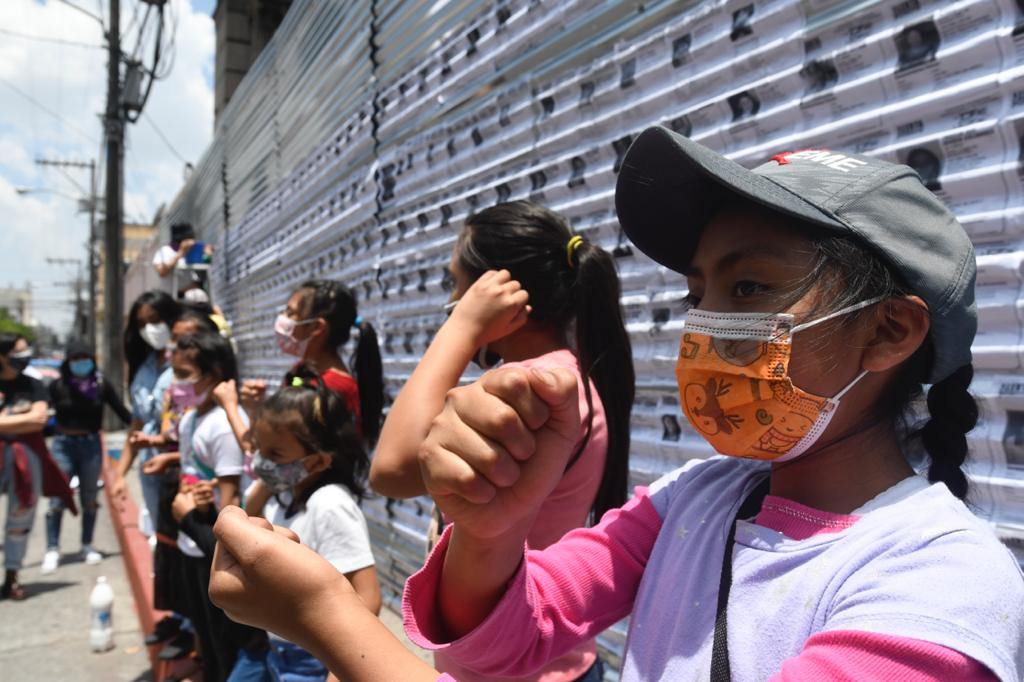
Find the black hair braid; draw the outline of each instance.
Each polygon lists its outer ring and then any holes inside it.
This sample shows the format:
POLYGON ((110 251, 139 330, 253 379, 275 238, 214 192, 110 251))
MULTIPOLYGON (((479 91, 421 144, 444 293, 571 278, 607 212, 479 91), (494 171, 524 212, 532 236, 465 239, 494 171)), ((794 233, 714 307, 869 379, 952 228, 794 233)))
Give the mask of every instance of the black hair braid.
POLYGON ((931 460, 927 478, 932 482, 943 482, 955 496, 962 500, 966 498, 968 490, 968 479, 961 468, 968 454, 967 434, 976 426, 979 416, 977 403, 968 390, 973 377, 973 367, 969 364, 961 367, 948 377, 932 385, 928 392, 927 403, 930 417, 920 430, 921 440, 931 460))

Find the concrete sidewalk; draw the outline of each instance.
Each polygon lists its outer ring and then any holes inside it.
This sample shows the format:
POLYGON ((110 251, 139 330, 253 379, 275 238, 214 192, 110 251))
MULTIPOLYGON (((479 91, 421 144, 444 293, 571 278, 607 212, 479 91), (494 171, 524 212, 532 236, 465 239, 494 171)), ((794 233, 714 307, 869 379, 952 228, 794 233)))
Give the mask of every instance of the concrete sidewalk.
POLYGON ((37 515, 29 541, 26 559, 20 578, 29 596, 22 602, 0 601, 0 682, 30 680, 44 682, 111 682, 152 680, 149 661, 116 536, 102 490, 94 544, 106 557, 99 565, 88 566, 78 557, 81 518, 65 512, 61 538, 62 561, 56 573, 45 575, 40 574, 40 564, 46 548, 45 517, 48 500, 43 497, 37 508, 37 515), (115 649, 96 655, 89 650, 90 593, 98 576, 106 576, 115 594, 113 613, 115 649))

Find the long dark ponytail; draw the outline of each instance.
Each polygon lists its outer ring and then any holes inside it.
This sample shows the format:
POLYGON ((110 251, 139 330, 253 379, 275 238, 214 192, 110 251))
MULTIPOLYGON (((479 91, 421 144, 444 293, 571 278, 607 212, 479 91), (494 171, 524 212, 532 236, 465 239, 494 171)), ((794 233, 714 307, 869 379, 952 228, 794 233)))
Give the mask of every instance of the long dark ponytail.
POLYGON ((307 317, 324 319, 328 326, 328 343, 333 347, 341 346, 348 342, 353 328, 358 329, 359 335, 352 361, 352 371, 359 388, 361 431, 368 444, 374 444, 380 432, 384 398, 383 368, 377 336, 374 327, 358 315, 356 298, 353 292, 340 282, 329 280, 311 280, 302 284, 299 289, 309 291, 307 317))
MULTIPOLYGON (((603 249, 575 235, 566 220, 555 212, 527 201, 516 201, 496 205, 469 217, 456 247, 459 265, 474 280, 488 270, 507 269, 529 294, 533 320, 558 326, 568 332, 568 324, 573 321, 577 355, 582 376, 593 381, 604 409, 608 435, 608 450, 602 480, 592 509, 597 518, 608 510, 622 505, 626 500, 629 469, 630 417, 635 388, 635 379, 630 342, 624 323, 620 301, 620 285, 613 259, 603 249)), ((593 415, 590 381, 583 384, 589 409, 584 440, 569 465, 580 455, 591 435, 593 415)))

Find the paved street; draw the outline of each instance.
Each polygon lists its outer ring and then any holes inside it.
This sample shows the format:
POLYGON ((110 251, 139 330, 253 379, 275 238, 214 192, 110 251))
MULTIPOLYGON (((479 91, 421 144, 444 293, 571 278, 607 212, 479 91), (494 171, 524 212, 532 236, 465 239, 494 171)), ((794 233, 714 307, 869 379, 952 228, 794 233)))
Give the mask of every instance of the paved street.
POLYGON ((55 574, 40 575, 40 564, 45 548, 45 526, 46 498, 40 502, 29 543, 26 564, 20 577, 30 597, 22 602, 0 601, 0 682, 120 682, 151 680, 148 660, 117 540, 102 492, 94 545, 106 556, 99 565, 88 566, 78 557, 80 525, 79 518, 66 513, 62 530, 62 564, 55 574), (88 640, 90 615, 89 596, 97 576, 105 576, 112 586, 115 596, 113 615, 116 648, 101 654, 90 653, 88 640))

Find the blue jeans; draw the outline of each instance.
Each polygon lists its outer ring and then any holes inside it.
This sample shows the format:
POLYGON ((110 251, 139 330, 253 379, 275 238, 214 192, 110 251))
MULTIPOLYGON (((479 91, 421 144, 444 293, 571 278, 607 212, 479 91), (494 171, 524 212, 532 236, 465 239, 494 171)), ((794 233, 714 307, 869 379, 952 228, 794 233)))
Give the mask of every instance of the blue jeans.
POLYGON ((251 654, 242 648, 238 653, 235 664, 226 682, 271 682, 271 678, 266 661, 267 653, 251 654))
POLYGON ((3 449, 4 466, 0 476, 0 491, 8 496, 7 514, 5 523, 4 554, 5 570, 20 571, 26 551, 28 538, 34 524, 36 505, 41 494, 42 484, 42 473, 40 461, 34 452, 26 447, 32 480, 33 495, 36 502, 28 507, 21 507, 15 491, 14 460, 14 451, 10 445, 0 441, 0 445, 3 449))
POLYGON ((326 679, 328 671, 320 661, 297 645, 279 640, 271 639, 270 644, 270 651, 267 657, 267 662, 273 682, 322 682, 326 679))
POLYGON ((162 479, 162 474, 147 474, 142 471, 143 464, 158 454, 157 450, 153 448, 146 448, 138 453, 137 462, 142 491, 143 503, 149 515, 154 529, 157 528, 160 506, 160 491, 162 479))
MULTIPOLYGON (((102 450, 98 434, 78 435, 62 435, 53 437, 51 452, 57 464, 68 477, 77 476, 79 480, 79 494, 82 511, 81 542, 83 546, 92 544, 97 514, 98 480, 102 466, 102 450)), ((59 498, 50 498, 48 511, 46 516, 47 550, 58 550, 62 519, 65 508, 63 501, 59 498)))

